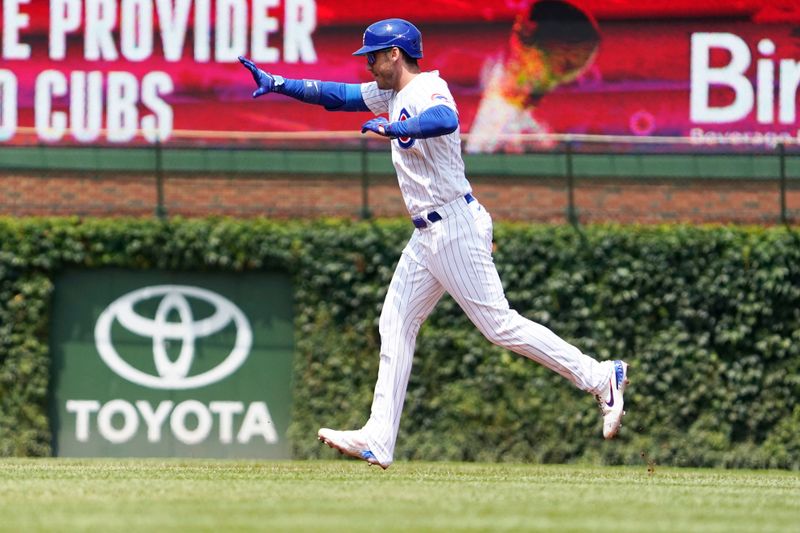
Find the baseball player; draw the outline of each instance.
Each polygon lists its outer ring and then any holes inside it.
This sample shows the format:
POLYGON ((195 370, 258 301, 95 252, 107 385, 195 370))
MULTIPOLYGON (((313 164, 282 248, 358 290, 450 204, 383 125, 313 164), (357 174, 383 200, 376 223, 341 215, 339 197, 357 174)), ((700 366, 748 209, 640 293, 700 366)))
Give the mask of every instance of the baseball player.
POLYGON ((370 25, 364 33, 362 46, 353 55, 366 56, 367 68, 375 80, 361 85, 309 80, 292 80, 262 71, 251 61, 241 56, 240 61, 251 72, 257 85, 253 97, 275 92, 333 111, 370 111, 379 116, 364 123, 361 131, 390 138, 392 157, 404 201, 416 229, 402 253, 386 295, 379 322, 381 340, 380 361, 370 416, 363 428, 346 431, 321 428, 317 438, 343 453, 386 468, 391 465, 419 327, 445 292, 449 293, 488 340, 533 360, 562 375, 578 387, 596 396, 602 410, 604 438, 616 436, 623 416, 623 393, 628 382, 627 363, 618 360, 598 362, 544 327, 525 318, 510 308, 492 258, 492 218, 473 194, 465 176, 461 150, 457 108, 446 82, 434 71, 421 71, 417 62, 423 55, 421 34, 413 24, 401 19, 386 19, 370 25))

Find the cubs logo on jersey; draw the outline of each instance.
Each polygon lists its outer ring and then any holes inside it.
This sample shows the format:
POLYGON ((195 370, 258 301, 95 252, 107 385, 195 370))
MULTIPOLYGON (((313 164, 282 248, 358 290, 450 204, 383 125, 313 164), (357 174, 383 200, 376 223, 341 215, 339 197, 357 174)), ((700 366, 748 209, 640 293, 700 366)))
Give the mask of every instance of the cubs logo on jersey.
MULTIPOLYGON (((406 149, 410 148, 414 143, 414 139, 410 137, 399 137, 397 140, 401 148, 406 149)), ((402 108, 400 112, 398 120, 400 121, 404 121, 412 117, 405 108, 402 108)))
MULTIPOLYGON (((462 196, 471 189, 464 173, 464 164, 461 155, 461 143, 459 131, 450 134, 416 139, 410 138, 391 139, 392 162, 397 172, 398 180, 408 212, 413 214, 433 210, 442 205, 443 200, 462 196)), ((436 71, 419 73, 402 91, 381 90, 375 81, 361 84, 362 99, 374 115, 387 115, 390 122, 413 119, 433 106, 444 105, 456 112, 456 105, 445 81, 440 78, 436 71)))

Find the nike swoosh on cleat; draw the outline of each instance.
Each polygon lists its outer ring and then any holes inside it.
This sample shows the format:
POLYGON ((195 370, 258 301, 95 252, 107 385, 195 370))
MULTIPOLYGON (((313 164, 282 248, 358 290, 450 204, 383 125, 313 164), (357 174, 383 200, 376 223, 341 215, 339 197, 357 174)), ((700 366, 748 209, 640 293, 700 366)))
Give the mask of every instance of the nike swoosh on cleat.
POLYGON ((610 379, 610 400, 606 403, 608 407, 613 407, 614 403, 615 403, 613 391, 614 389, 613 381, 612 383, 610 379))

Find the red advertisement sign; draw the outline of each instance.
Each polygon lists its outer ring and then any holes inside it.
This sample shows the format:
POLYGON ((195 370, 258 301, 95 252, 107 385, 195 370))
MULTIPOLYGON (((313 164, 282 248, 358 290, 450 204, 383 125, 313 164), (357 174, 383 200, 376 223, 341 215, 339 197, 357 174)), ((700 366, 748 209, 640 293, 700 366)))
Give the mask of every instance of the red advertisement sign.
POLYGON ((439 0, 401 5, 352 0, 30 0, 3 0, 0 49, 0 142, 128 143, 166 141, 194 131, 236 136, 238 132, 358 131, 367 113, 333 113, 274 94, 252 100, 253 80, 235 58, 245 54, 267 71, 288 77, 360 83, 371 79, 363 59, 351 55, 360 45, 362 31, 370 22, 387 17, 405 17, 422 29, 424 46, 423 70, 438 70, 450 86, 458 105, 462 132, 469 134, 465 149, 474 152, 517 149, 512 134, 536 132, 695 137, 705 139, 747 139, 756 142, 798 137, 797 93, 800 82, 800 10, 793 1, 608 1, 514 0, 475 3, 458 0, 439 0))

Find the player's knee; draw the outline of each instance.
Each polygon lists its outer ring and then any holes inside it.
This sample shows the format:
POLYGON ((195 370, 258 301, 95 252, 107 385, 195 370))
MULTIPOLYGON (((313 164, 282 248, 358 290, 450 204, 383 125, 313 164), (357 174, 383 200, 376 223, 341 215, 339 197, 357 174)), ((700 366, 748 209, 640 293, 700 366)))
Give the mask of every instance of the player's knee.
POLYGON ((414 343, 422 323, 422 319, 409 317, 401 318, 396 316, 386 317, 382 315, 379 321, 379 333, 383 343, 387 342, 396 343, 398 339, 403 339, 403 342, 410 342, 414 343))
POLYGON ((480 331, 489 342, 501 346, 508 344, 510 337, 510 324, 508 320, 502 320, 500 321, 492 321, 486 324, 479 326, 480 331))
POLYGON ((382 338, 386 338, 397 332, 399 328, 400 321, 395 319, 390 318, 384 314, 382 314, 379 320, 379 333, 382 338))
POLYGON ((482 331, 484 336, 487 340, 493 344, 503 346, 504 338, 501 332, 497 329, 486 329, 482 331))

